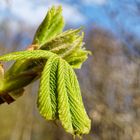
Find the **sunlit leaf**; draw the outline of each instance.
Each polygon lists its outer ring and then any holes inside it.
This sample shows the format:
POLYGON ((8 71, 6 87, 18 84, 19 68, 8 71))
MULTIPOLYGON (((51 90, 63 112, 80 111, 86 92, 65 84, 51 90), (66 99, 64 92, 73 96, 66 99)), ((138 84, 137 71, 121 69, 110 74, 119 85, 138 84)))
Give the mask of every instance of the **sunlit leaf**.
POLYGON ((69 64, 65 61, 61 59, 60 58, 58 69, 58 90, 57 88, 58 94, 58 105, 59 119, 61 120, 62 124, 66 131, 72 134, 80 135, 89 133, 90 127, 90 120, 87 115, 85 110, 84 107, 81 96, 79 85, 75 74, 73 70, 69 64))
POLYGON ((40 87, 39 91, 38 100, 37 104, 39 109, 40 114, 46 119, 49 120, 53 120, 57 118, 58 118, 57 115, 57 91, 56 93, 57 87, 57 70, 58 62, 58 58, 54 57, 51 57, 47 62, 43 70, 40 83, 40 87))
POLYGON ((83 34, 84 33, 80 34, 81 29, 78 29, 74 30, 69 30, 62 33, 57 36, 56 37, 56 38, 47 43, 43 46, 42 45, 41 49, 50 51, 57 54, 63 58, 74 68, 80 68, 83 62, 87 59, 87 55, 89 54, 89 51, 86 51, 83 47, 84 43, 83 42, 83 34))
MULTIPOLYGON (((39 27, 34 37, 33 43, 38 45, 30 45, 39 47, 37 48, 32 48, 33 50, 31 50, 15 52, 1 56, 0 57, 0 61, 8 61, 15 60, 16 62, 11 68, 5 75, 4 83, 6 88, 8 87, 8 94, 15 99, 20 96, 20 94, 24 87, 41 75, 40 85, 38 99, 37 104, 40 114, 47 120, 60 120, 62 125, 67 132, 78 136, 89 133, 91 123, 85 110, 82 99, 79 84, 75 73, 73 68, 80 68, 83 63, 87 58, 87 56, 90 52, 85 50, 83 41, 84 35, 83 31, 81 34, 81 29, 69 30, 62 32, 64 25, 62 14, 62 7, 52 7, 49 11, 47 15, 39 27), (10 89, 15 89, 12 93, 10 89), (35 50, 33 49, 42 49, 40 50, 35 50), (41 64, 41 70, 39 68, 41 64), (25 68, 28 67, 28 69, 25 68)), ((0 102, 4 103, 1 97, 0 102)))
POLYGON ((0 61, 9 61, 16 60, 31 59, 39 59, 43 58, 47 59, 51 56, 56 54, 53 54, 52 52, 41 50, 35 50, 33 51, 24 51, 14 52, 7 54, 6 54, 2 56, 0 56, 0 61))
POLYGON ((55 38, 56 35, 62 32, 62 31, 64 27, 64 22, 62 14, 62 10, 61 6, 57 7, 52 7, 48 12, 45 18, 37 30, 35 35, 34 37, 33 44, 38 44, 40 46, 44 45, 46 43, 54 38, 55 38))

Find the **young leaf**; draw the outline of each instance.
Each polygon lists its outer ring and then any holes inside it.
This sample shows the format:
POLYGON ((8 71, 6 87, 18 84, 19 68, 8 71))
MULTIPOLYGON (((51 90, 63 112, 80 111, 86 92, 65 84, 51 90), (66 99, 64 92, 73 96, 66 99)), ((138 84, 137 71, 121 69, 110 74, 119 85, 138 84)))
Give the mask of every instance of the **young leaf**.
POLYGON ((80 70, 82 63, 83 65, 84 60, 85 62, 88 57, 88 54, 90 54, 90 52, 85 50, 79 49, 78 51, 72 54, 68 57, 65 57, 65 59, 72 67, 73 68, 79 68, 80 70))
POLYGON ((70 109, 71 110, 73 126, 75 134, 80 136, 80 135, 89 133, 90 129, 91 122, 90 119, 89 119, 84 107, 83 103, 80 89, 78 81, 75 73, 70 65, 69 65, 65 62, 67 67, 66 71, 66 75, 67 79, 66 82, 68 94, 69 99, 70 109))
POLYGON ((33 51, 24 51, 14 52, 1 56, 0 57, 0 61, 9 61, 16 60, 31 59, 39 59, 43 58, 47 59, 56 54, 53 53, 48 51, 40 50, 35 50, 33 51))
POLYGON ((54 56, 54 57, 49 58, 43 70, 40 83, 40 87, 39 91, 38 100, 37 104, 39 109, 40 114, 46 119, 49 120, 53 120, 58 118, 57 115, 57 91, 56 93, 57 85, 56 83, 57 79, 57 72, 58 62, 58 58, 54 56))
POLYGON ((35 35, 34 37, 33 44, 38 44, 40 46, 44 45, 44 44, 53 39, 60 33, 61 33, 64 27, 64 21, 62 15, 62 10, 61 6, 57 7, 53 7, 48 11, 47 15, 37 30, 35 35))
MULTIPOLYGON (((55 37, 55 38, 43 45, 40 49, 54 51, 56 48, 56 52, 55 52, 56 54, 58 49, 59 51, 59 46, 71 44, 73 44, 76 39, 80 37, 79 32, 80 34, 81 29, 74 29, 76 30, 70 29, 72 30, 68 30, 62 33, 61 33, 55 37)), ((66 46, 67 49, 69 49, 69 46, 66 46)))
POLYGON ((6 72, 5 76, 8 80, 11 76, 12 77, 16 75, 19 75, 20 73, 24 73, 24 72, 29 70, 30 71, 31 69, 35 69, 35 67, 42 67, 42 65, 40 59, 47 59, 54 55, 56 55, 51 52, 50 52, 42 50, 35 50, 31 51, 26 51, 12 52, 12 53, 1 56, 0 57, 0 61, 8 61, 17 60, 10 69, 6 72), (37 61, 40 61, 40 63, 37 63, 37 61), (35 59, 34 61, 32 60, 35 59), (38 59, 40 60, 37 60, 38 59))
POLYGON ((47 43, 43 46, 42 45, 41 49, 50 51, 56 54, 57 54, 63 58, 74 68, 80 68, 83 62, 87 59, 87 55, 90 53, 83 48, 82 47, 84 43, 82 42, 83 40, 83 34, 81 35, 80 33, 81 29, 77 29, 75 30, 69 30, 62 33, 57 36, 56 37, 56 38, 47 43))
POLYGON ((19 97, 15 94, 19 94, 21 89, 27 85, 37 77, 40 77, 40 73, 43 69, 38 69, 38 65, 42 59, 43 63, 41 65, 45 66, 42 73, 41 78, 39 94, 38 99, 38 107, 41 115, 48 120, 52 120, 59 119, 66 131, 74 135, 80 135, 89 133, 90 127, 90 120, 88 117, 83 104, 79 84, 76 75, 72 68, 80 68, 82 64, 87 58, 89 52, 84 49, 83 46, 84 45, 83 41, 84 33, 80 34, 80 29, 74 30, 69 30, 61 33, 64 27, 64 23, 62 15, 62 11, 61 7, 54 7, 49 10, 47 15, 38 29, 34 37, 33 44, 35 44, 35 48, 33 46, 27 51, 16 52, 1 56, 0 57, 0 61, 21 60, 17 61, 5 76, 4 83, 0 84, 5 86, 4 87, 3 91, 7 91, 7 96, 1 97, 3 96, 3 92, 0 98, 0 103, 3 103, 7 98, 12 97, 19 97), (43 50, 31 50, 33 49, 42 49, 43 50), (25 68, 29 66, 29 70, 25 68), (12 92, 10 95, 8 92, 12 92), (13 90, 17 90, 13 92, 13 90))
POLYGON ((62 124, 66 131, 72 134, 75 134, 79 136, 82 134, 86 134, 89 133, 90 127, 90 120, 87 115, 83 105, 80 90, 79 85, 75 74, 73 70, 69 64, 64 60, 60 59, 59 61, 58 70, 58 83, 57 81, 58 86, 57 90, 58 94, 58 108, 59 118, 62 124))
POLYGON ((58 88, 57 86, 58 98, 58 108, 59 118, 62 124, 62 125, 66 131, 72 134, 74 134, 73 126, 72 121, 71 113, 70 108, 68 95, 67 91, 66 84, 65 65, 64 61, 61 58, 59 61, 58 69, 58 73, 57 77, 58 79, 57 84, 58 88))

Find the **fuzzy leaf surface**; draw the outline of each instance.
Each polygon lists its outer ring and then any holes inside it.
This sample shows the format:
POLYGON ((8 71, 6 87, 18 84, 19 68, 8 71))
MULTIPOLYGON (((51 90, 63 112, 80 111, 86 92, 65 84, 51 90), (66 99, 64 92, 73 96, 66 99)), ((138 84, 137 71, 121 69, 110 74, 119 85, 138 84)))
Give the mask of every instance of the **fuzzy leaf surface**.
POLYGON ((70 65, 64 60, 60 59, 59 61, 58 70, 58 86, 57 90, 58 94, 58 110, 59 118, 62 124, 66 131, 74 135, 75 134, 79 136, 83 134, 85 134, 89 133, 90 127, 90 120, 87 115, 86 111, 85 111, 81 96, 80 88, 75 73, 70 65))
POLYGON ((40 114, 46 119, 49 120, 53 120, 58 118, 57 115, 57 91, 56 93, 57 87, 57 82, 56 84, 57 78, 58 61, 58 59, 55 55, 54 57, 50 57, 46 63, 45 67, 44 68, 41 76, 40 87, 39 91, 38 100, 37 104, 39 109, 40 114))
POLYGON ((56 54, 53 53, 48 51, 40 50, 34 50, 32 51, 25 51, 13 52, 8 54, 2 55, 4 56, 0 56, 0 61, 8 61, 17 60, 32 59, 40 59, 44 58, 47 59, 56 54))
POLYGON ((9 77, 7 84, 10 88, 14 85, 17 89, 20 86, 21 89, 27 85, 22 83, 28 82, 28 85, 32 81, 41 73, 41 77, 40 86, 37 104, 40 114, 47 120, 54 120, 59 119, 62 125, 67 132, 78 136, 89 133, 91 123, 88 117, 83 104, 81 93, 78 81, 75 73, 73 68, 80 68, 82 64, 87 58, 89 52, 85 50, 83 41, 84 33, 81 33, 81 29, 72 30, 68 30, 62 33, 63 27, 64 27, 64 23, 62 15, 62 7, 52 7, 49 11, 47 15, 39 27, 34 37, 33 44, 37 44, 38 48, 32 48, 35 49, 43 49, 41 50, 31 50, 25 51, 15 52, 1 56, 0 57, 0 61, 8 61, 15 60, 17 61, 13 66, 12 70, 11 70, 6 78, 11 76, 12 77, 14 76, 11 74, 17 75, 16 80, 9 77), (41 66, 43 65, 44 70, 37 68, 42 60, 41 66), (31 70, 26 68, 29 64, 31 70), (31 79, 27 78, 26 76, 31 76, 31 79), (34 71, 35 76, 32 75, 34 71), (17 66, 19 70, 16 70, 17 66), (23 76, 21 79, 21 74, 23 76))
POLYGON ((53 6, 48 12, 45 18, 37 30, 35 35, 34 37, 33 44, 38 44, 40 46, 44 45, 46 43, 54 38, 55 38, 56 35, 62 32, 62 31, 64 27, 64 22, 62 14, 62 10, 61 6, 57 7, 55 7, 53 6))
POLYGON ((88 50, 87 52, 83 46, 84 45, 83 38, 83 33, 79 33, 81 32, 81 29, 76 29, 74 30, 70 29, 72 30, 68 30, 60 34, 54 39, 47 43, 43 46, 42 45, 41 49, 50 51, 60 56, 66 60, 73 68, 81 68, 82 63, 87 59, 87 54, 88 56, 89 52, 88 50))

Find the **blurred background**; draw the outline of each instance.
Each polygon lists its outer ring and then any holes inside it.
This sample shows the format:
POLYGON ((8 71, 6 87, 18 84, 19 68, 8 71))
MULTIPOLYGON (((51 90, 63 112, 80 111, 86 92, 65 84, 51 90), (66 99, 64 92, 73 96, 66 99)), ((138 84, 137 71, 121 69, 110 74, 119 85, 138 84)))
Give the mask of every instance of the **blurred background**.
MULTIPOLYGON (((0 55, 13 51, 24 50, 32 41, 33 36, 38 26, 44 17, 49 7, 53 5, 62 5, 64 10, 62 11, 66 21, 66 29, 71 28, 75 28, 84 25, 86 46, 93 54, 83 65, 81 70, 76 71, 79 79, 85 106, 88 113, 92 121, 92 126, 90 134, 83 137, 83 140, 140 140, 140 0, 60 0, 0 0, 0 55)), ((0 140, 71 140, 73 136, 66 134, 62 127, 51 122, 47 122, 42 118, 40 116, 36 107, 36 98, 38 90, 38 83, 36 82, 26 88, 25 94, 16 101, 10 105, 4 104, 0 106, 0 140)))

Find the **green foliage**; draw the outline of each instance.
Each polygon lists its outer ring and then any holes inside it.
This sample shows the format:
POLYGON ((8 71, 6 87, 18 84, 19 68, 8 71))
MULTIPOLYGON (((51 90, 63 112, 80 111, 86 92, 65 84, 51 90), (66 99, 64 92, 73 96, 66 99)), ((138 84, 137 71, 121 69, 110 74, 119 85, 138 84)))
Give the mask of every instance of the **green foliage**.
POLYGON ((15 52, 1 56, 0 57, 0 61, 9 61, 13 60, 17 61, 9 71, 6 75, 5 85, 8 83, 6 87, 8 91, 12 90, 15 85, 16 89, 20 84, 20 88, 15 91, 9 93, 10 96, 18 97, 14 95, 19 93, 25 85, 25 83, 30 84, 26 81, 32 80, 36 77, 31 77, 33 73, 40 75, 37 73, 41 73, 40 87, 38 97, 37 104, 40 114, 47 120, 55 120, 59 119, 62 125, 66 131, 74 135, 80 136, 83 134, 89 133, 90 129, 90 120, 88 117, 83 104, 79 84, 76 75, 73 68, 80 68, 82 64, 87 58, 89 52, 85 50, 83 40, 84 34, 80 33, 81 29, 71 30, 66 31, 62 33, 63 25, 62 11, 61 7, 56 8, 54 6, 49 12, 37 31, 34 38, 33 44, 37 44, 38 48, 42 50, 29 50, 25 51, 15 52), (18 75, 13 78, 8 78, 15 75, 18 75), (37 69, 42 65, 41 70, 37 69), (20 71, 16 71, 17 66, 20 71))
POLYGON ((58 86, 57 90, 58 94, 58 106, 59 118, 61 121, 63 126, 67 132, 78 135, 85 134, 89 133, 90 127, 90 121, 88 117, 84 108, 82 100, 80 91, 79 84, 76 77, 75 73, 69 64, 65 61, 61 59, 59 59, 58 72, 58 76, 57 74, 58 80, 57 82, 58 86))
POLYGON ((26 51, 12 52, 12 53, 1 56, 0 57, 0 61, 7 61, 18 60, 33 59, 42 59, 43 58, 47 59, 51 56, 56 54, 53 53, 48 51, 39 50, 36 50, 32 51, 26 51))
POLYGON ((28 51, 16 52, 2 56, 0 58, 1 61, 19 60, 26 59, 38 59, 43 58, 48 59, 42 73, 40 85, 40 87, 38 99, 38 107, 41 115, 48 120, 60 119, 61 122, 66 131, 70 133, 79 135, 88 133, 90 129, 90 121, 87 115, 83 105, 79 86, 76 76, 71 66, 64 60, 55 54, 45 50, 36 50, 32 51, 28 51))
POLYGON ((56 93, 57 87, 57 83, 56 85, 57 79, 57 72, 58 62, 58 58, 54 56, 55 57, 50 57, 46 64, 42 73, 40 85, 38 100, 38 106, 40 113, 45 119, 49 120, 53 120, 58 118, 57 115, 57 91, 56 93))
POLYGON ((63 58, 74 68, 81 68, 82 63, 87 59, 87 54, 89 54, 89 51, 86 51, 84 47, 83 48, 84 43, 82 42, 83 40, 84 34, 83 32, 80 34, 81 29, 79 29, 71 30, 73 29, 66 31, 58 35, 53 39, 42 46, 41 49, 45 50, 49 50, 50 51, 57 54, 63 58))
POLYGON ((34 37, 33 44, 39 44, 40 47, 46 43, 47 42, 53 39, 57 34, 61 33, 64 27, 64 21, 62 15, 62 10, 61 6, 57 7, 53 7, 48 11, 47 15, 41 24, 36 32, 35 36, 34 37))

